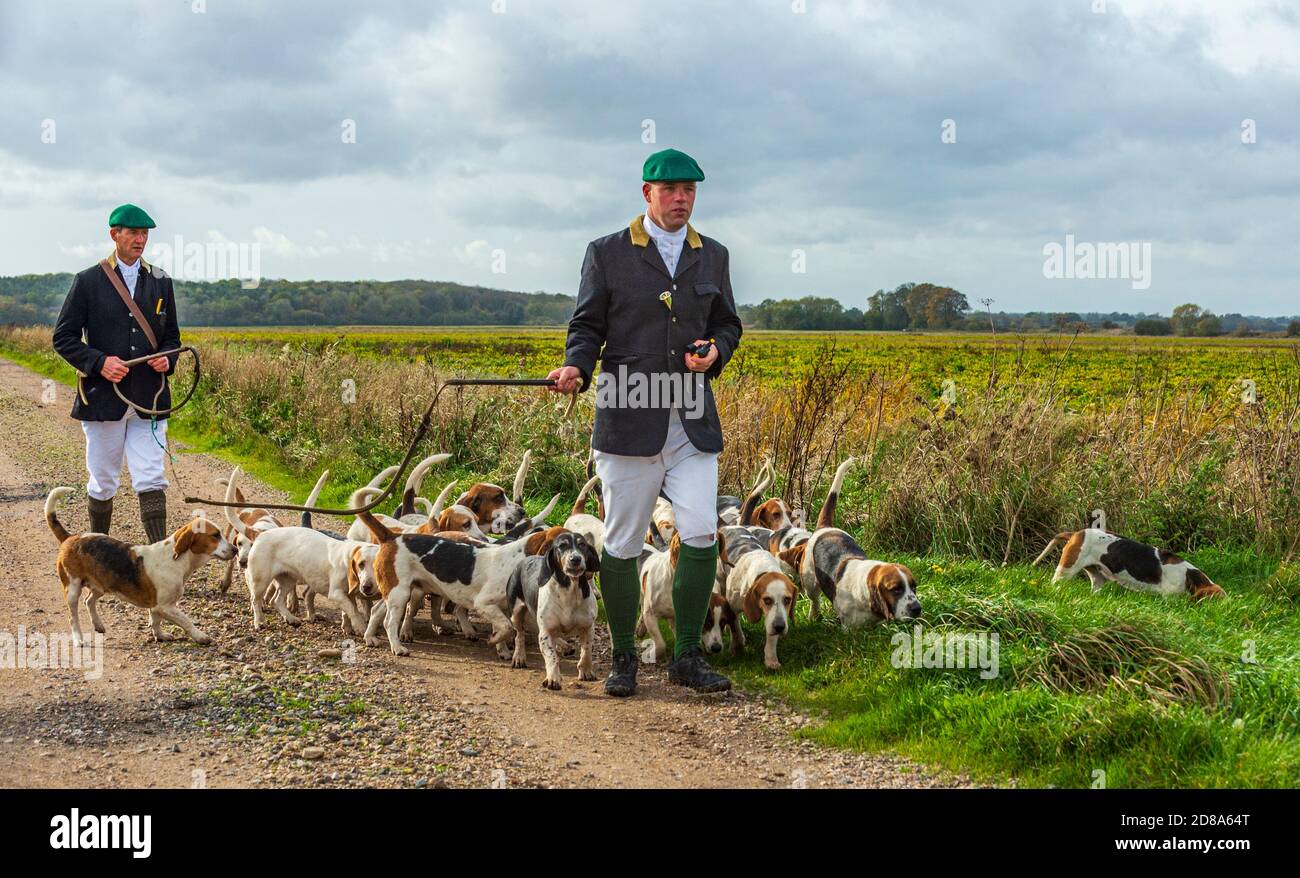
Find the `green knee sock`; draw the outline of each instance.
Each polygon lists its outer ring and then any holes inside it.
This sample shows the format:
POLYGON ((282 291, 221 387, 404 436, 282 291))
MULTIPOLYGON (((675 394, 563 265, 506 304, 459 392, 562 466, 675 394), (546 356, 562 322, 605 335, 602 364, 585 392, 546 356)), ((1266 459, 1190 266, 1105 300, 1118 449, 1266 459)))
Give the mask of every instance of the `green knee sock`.
POLYGON ((634 631, 639 609, 641 591, 637 571, 637 558, 619 559, 602 550, 600 576, 600 586, 611 636, 613 653, 636 652, 635 635, 634 631))
POLYGON ((675 620, 675 634, 674 659, 680 658, 687 650, 699 647, 702 629, 708 610, 716 576, 717 541, 702 549, 682 543, 672 585, 672 595, 675 620))

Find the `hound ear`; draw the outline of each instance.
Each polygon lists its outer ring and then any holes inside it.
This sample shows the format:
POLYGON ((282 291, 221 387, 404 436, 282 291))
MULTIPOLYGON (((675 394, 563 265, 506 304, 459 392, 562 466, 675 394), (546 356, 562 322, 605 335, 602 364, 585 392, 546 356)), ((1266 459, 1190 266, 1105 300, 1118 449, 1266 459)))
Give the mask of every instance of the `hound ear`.
POLYGON ((869 607, 872 613, 884 620, 888 621, 894 619, 894 614, 884 593, 884 584, 880 575, 884 565, 875 567, 868 575, 868 583, 869 607))
POLYGON ((803 543, 795 547, 782 550, 777 553, 777 557, 800 574, 807 543, 803 543))
POLYGON ((1198 602, 1202 600, 1214 598, 1225 598, 1226 594, 1222 588, 1215 584, 1211 583, 1196 589, 1192 594, 1190 599, 1194 602, 1198 602))
POLYGON ((188 524, 180 530, 180 534, 176 539, 173 555, 173 560, 178 559, 185 552, 189 551, 193 543, 194 535, 192 524, 188 524))
POLYGON ((360 579, 357 567, 357 555, 360 550, 358 547, 349 554, 347 576, 348 582, 348 586, 347 590, 349 594, 353 594, 357 592, 360 587, 360 579))
POLYGON ((762 617, 762 612, 759 594, 757 587, 751 587, 746 594, 743 606, 743 612, 747 621, 751 623, 756 623, 760 621, 762 617))
POLYGON ((528 536, 525 541, 525 555, 544 555, 550 552, 554 539, 554 535, 548 530, 539 531, 528 536))
POLYGON ((579 536, 581 542, 583 554, 586 561, 586 569, 588 574, 600 573, 600 558, 594 547, 583 538, 579 536))
POLYGON ((554 539, 545 544, 545 548, 540 554, 548 574, 547 581, 553 578, 560 582, 563 568, 562 563, 555 555, 554 539))
POLYGON ((722 529, 719 527, 715 534, 718 547, 718 556, 722 561, 726 565, 730 563, 727 557, 725 540, 723 534, 722 529))
POLYGON ((679 533, 675 533, 669 545, 670 563, 673 568, 676 569, 680 553, 681 543, 681 539, 679 533))

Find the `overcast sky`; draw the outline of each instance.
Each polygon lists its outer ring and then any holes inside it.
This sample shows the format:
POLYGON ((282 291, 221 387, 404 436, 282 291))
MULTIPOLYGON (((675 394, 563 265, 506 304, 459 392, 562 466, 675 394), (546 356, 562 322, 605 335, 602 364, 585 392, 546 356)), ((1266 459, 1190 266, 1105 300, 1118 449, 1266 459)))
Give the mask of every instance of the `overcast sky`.
POLYGON ((123 200, 141 204, 159 222, 151 243, 229 241, 260 245, 261 275, 294 279, 437 279, 530 291, 574 293, 585 242, 623 227, 641 208, 640 165, 649 152, 672 145, 693 154, 705 171, 692 223, 731 250, 732 280, 738 301, 816 294, 863 308, 870 292, 914 280, 950 285, 997 310, 1162 311, 1191 300, 1220 312, 1300 314, 1300 0, 1022 0, 927 2, 744 0, 729 2, 490 0, 353 3, 211 0, 0 2, 0 274, 80 270, 108 252, 107 212, 123 200), (1044 247, 1068 235, 1080 242, 1151 244, 1150 282, 1044 278, 1044 247))

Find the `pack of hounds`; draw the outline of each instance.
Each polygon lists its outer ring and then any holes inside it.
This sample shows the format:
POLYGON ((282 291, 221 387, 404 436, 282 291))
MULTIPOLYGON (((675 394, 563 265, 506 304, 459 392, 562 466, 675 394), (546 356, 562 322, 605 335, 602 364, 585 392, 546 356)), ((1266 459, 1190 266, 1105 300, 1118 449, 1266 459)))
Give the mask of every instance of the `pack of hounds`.
MULTIPOLYGON (((433 454, 414 466, 392 515, 362 512, 344 535, 314 526, 309 512, 291 526, 267 510, 244 505, 238 466, 222 484, 227 502, 225 530, 202 516, 192 519, 166 539, 151 545, 132 545, 101 533, 70 534, 58 520, 55 506, 73 488, 55 487, 45 501, 45 520, 59 543, 56 566, 69 610, 74 642, 83 643, 79 609, 83 598, 95 632, 106 632, 95 603, 106 594, 148 610, 155 639, 174 639, 161 626, 168 620, 200 644, 211 641, 179 607, 186 577, 213 558, 227 564, 221 591, 229 589, 237 566, 247 587, 255 630, 265 625, 270 608, 289 626, 316 620, 315 597, 325 595, 340 609, 343 633, 408 656, 418 614, 428 604, 434 633, 483 640, 516 668, 527 667, 527 639, 535 636, 545 667, 544 688, 561 689, 560 658, 578 652, 577 678, 595 681, 591 655, 604 527, 598 480, 588 477, 563 525, 546 524, 560 497, 557 493, 536 516, 525 513, 523 492, 532 452, 525 452, 509 496, 500 485, 480 481, 450 500, 458 482, 449 482, 432 502, 419 495, 424 478, 450 454, 433 454), (594 498, 597 514, 586 511, 594 498)), ((769 459, 747 497, 719 496, 717 581, 701 636, 706 652, 720 653, 727 638, 734 656, 745 647, 744 622, 763 626, 765 667, 779 669, 778 642, 790 630, 801 593, 809 601, 809 619, 819 621, 824 594, 841 624, 849 627, 922 617, 916 577, 905 564, 872 559, 849 533, 834 526, 837 499, 854 458, 842 461, 811 531, 803 513, 780 498, 762 499, 776 479, 769 459)), ((1110 581, 1133 590, 1201 599, 1225 594, 1203 572, 1174 554, 1096 528, 1056 534, 1034 564, 1064 544, 1052 583, 1086 573, 1095 593, 1110 581)), ((650 638, 641 660, 653 663, 670 656, 658 622, 673 624, 672 583, 680 544, 669 499, 659 497, 639 560, 642 601, 637 636, 650 638)), ((352 508, 371 502, 398 469, 390 466, 351 494, 352 508)), ((313 506, 330 473, 323 471, 304 505, 313 506)))

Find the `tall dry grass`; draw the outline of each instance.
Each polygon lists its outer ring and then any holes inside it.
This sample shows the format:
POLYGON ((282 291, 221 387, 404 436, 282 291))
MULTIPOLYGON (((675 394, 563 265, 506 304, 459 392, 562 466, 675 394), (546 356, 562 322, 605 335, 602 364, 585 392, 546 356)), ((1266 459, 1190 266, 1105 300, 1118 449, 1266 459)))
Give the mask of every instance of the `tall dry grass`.
MULTIPOLYGON (((793 364, 788 382, 773 384, 746 373, 743 357, 761 356, 761 350, 742 351, 715 389, 727 444, 719 466, 722 489, 741 494, 767 454, 776 461, 776 492, 815 516, 831 472, 847 454, 859 457, 839 507, 839 523, 881 550, 973 556, 1001 563, 1031 558, 1052 533, 1086 525, 1094 510, 1104 511, 1108 528, 1182 552, 1213 544, 1244 546, 1274 556, 1295 557, 1300 544, 1300 367, 1273 382, 1281 390, 1253 405, 1228 405, 1201 392, 1169 393, 1137 384, 1112 405, 1071 412, 1068 393, 1051 379, 1030 384, 1019 377, 1013 349, 1007 351, 983 392, 951 405, 922 397, 905 363, 893 375, 855 371, 830 340, 809 363, 793 364)), ((329 466, 334 481, 361 480, 400 458, 438 381, 451 375, 435 364, 436 352, 416 361, 359 360, 325 340, 286 346, 276 354, 239 352, 216 344, 204 347, 202 390, 180 417, 190 427, 235 441, 252 436, 274 451, 278 464, 306 478, 329 466)), ((592 394, 585 394, 572 418, 563 416, 564 400, 540 390, 461 388, 444 391, 426 448, 453 452, 458 471, 506 483, 526 448, 535 452, 529 495, 575 494, 583 476, 593 410, 592 394)), ((0 329, 0 348, 49 357, 49 328, 0 329)))

